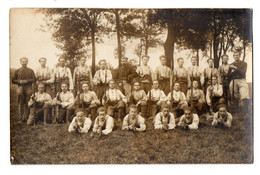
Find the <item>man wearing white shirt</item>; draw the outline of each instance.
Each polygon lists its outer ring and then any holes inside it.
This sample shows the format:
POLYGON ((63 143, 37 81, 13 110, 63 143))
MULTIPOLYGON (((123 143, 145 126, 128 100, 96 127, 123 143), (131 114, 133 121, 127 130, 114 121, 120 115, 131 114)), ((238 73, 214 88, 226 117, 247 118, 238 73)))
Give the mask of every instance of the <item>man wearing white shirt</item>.
POLYGON ((102 98, 106 90, 107 85, 108 87, 108 83, 112 78, 112 74, 110 70, 108 68, 107 70, 107 65, 106 60, 102 59, 104 60, 100 60, 99 63, 100 69, 97 71, 96 72, 93 79, 93 83, 95 87, 96 91, 96 93, 99 99, 103 99, 102 98))
POLYGON ((43 113, 43 120, 44 124, 47 124, 47 118, 50 111, 50 105, 52 101, 52 100, 51 96, 47 93, 44 92, 44 85, 43 83, 39 83, 38 86, 38 92, 32 95, 30 100, 28 101, 28 105, 30 108, 30 114, 27 123, 28 125, 32 125, 35 121, 36 124, 37 122, 42 115, 43 113), (34 107, 35 104, 35 109, 34 107))
POLYGON ((189 74, 190 79, 192 79, 198 81, 199 85, 199 88, 201 88, 201 84, 204 84, 204 77, 200 69, 199 70, 199 66, 197 64, 197 57, 195 56, 194 55, 191 59, 191 63, 192 65, 187 69, 189 74))
POLYGON ((152 91, 149 91, 147 95, 148 99, 148 103, 150 108, 149 111, 150 109, 150 116, 148 117, 153 118, 154 118, 156 114, 160 109, 163 102, 166 102, 166 97, 165 93, 161 90, 159 89, 159 85, 158 80, 154 80, 153 83, 153 89, 150 90, 152 91))
POLYGON ((139 131, 145 131, 146 129, 145 120, 142 116, 138 114, 138 110, 136 106, 135 105, 131 105, 129 108, 129 114, 126 115, 123 121, 122 130, 126 130, 139 131))
POLYGON ((68 85, 66 83, 62 83, 61 86, 62 92, 58 93, 56 97, 55 97, 53 101, 54 105, 58 105, 55 107, 57 107, 59 112, 58 113, 57 119, 58 123, 61 123, 64 119, 65 116, 66 118, 66 122, 69 123, 70 121, 70 115, 72 114, 74 99, 74 97, 72 93, 68 91, 68 85))
POLYGON ((228 112, 227 111, 227 106, 225 104, 222 104, 218 105, 218 112, 215 113, 213 117, 212 126, 216 126, 221 125, 225 127, 230 128, 232 123, 232 118, 233 118, 231 114, 228 112))
POLYGON ((118 121, 120 122, 122 120, 124 113, 123 114, 125 105, 127 103, 127 99, 126 98, 122 93, 120 90, 115 88, 115 82, 114 80, 110 80, 109 83, 109 88, 104 95, 102 101, 103 105, 107 106, 107 114, 110 116, 115 117, 114 114, 115 111, 118 111, 118 121))
POLYGON ((86 117, 85 113, 82 111, 78 111, 76 115, 73 119, 71 123, 70 124, 68 129, 69 133, 73 132, 77 132, 76 131, 80 133, 88 133, 89 130, 91 126, 92 122, 90 118, 86 117))
POLYGON ((168 105, 172 105, 172 111, 175 115, 177 117, 183 114, 183 108, 187 106, 188 106, 188 104, 186 100, 186 98, 184 93, 180 91, 180 83, 176 82, 175 81, 174 88, 174 89, 172 93, 170 92, 167 97, 167 103, 168 105))
POLYGON ((170 112, 170 108, 167 104, 163 104, 165 105, 162 105, 162 109, 161 112, 158 113, 155 117, 154 123, 154 127, 155 129, 159 129, 170 130, 175 129, 175 118, 174 114, 170 112))
POLYGON ((58 64, 59 66, 54 70, 56 78, 58 81, 59 82, 64 83, 62 82, 69 84, 69 90, 72 92, 74 86, 73 85, 73 81, 71 71, 66 65, 66 61, 65 58, 59 58, 59 64, 58 64))
POLYGON ((93 128, 93 133, 96 133, 102 135, 102 134, 107 135, 112 132, 112 131, 114 127, 114 118, 106 114, 106 112, 105 107, 100 107, 98 110, 98 115, 96 119, 95 120, 93 128))
POLYGON ((198 128, 199 123, 199 119, 198 115, 192 112, 192 108, 190 107, 185 107, 184 109, 184 113, 180 119, 179 124, 178 122, 178 126, 182 128, 183 129, 197 130, 198 128))
POLYGON ((210 109, 210 113, 218 111, 217 110, 217 108, 216 108, 218 104, 225 103, 225 99, 226 98, 222 97, 223 93, 223 90, 222 85, 221 85, 217 83, 217 79, 214 75, 212 78, 212 85, 211 85, 207 88, 206 99, 207 105, 208 105, 210 109))

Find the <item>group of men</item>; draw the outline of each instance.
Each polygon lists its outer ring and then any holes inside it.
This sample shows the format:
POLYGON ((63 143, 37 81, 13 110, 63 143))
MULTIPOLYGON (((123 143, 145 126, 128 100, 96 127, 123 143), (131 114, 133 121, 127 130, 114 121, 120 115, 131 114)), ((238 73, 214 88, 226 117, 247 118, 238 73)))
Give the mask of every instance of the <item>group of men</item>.
POLYGON ((32 125, 42 120, 44 124, 51 123, 61 123, 65 122, 70 123, 69 132, 76 131, 83 133, 87 133, 94 121, 93 132, 107 134, 111 132, 114 126, 115 119, 120 124, 123 120, 122 127, 123 130, 131 130, 144 131, 146 128, 145 119, 152 119, 155 129, 173 129, 176 127, 175 123, 182 128, 197 129, 200 116, 207 112, 212 116, 212 125, 216 126, 219 122, 228 127, 231 127, 232 115, 226 111, 231 103, 237 103, 237 106, 244 107, 243 111, 247 112, 249 97, 248 87, 245 77, 247 68, 247 64, 240 60, 240 51, 235 51, 233 55, 235 60, 232 64, 228 64, 228 55, 222 55, 222 64, 218 69, 214 68, 214 59, 207 59, 208 67, 201 71, 198 65, 196 56, 191 58, 191 66, 187 69, 183 67, 184 63, 184 58, 178 58, 178 67, 174 69, 166 66, 166 56, 159 56, 161 65, 156 68, 154 72, 150 66, 148 66, 149 56, 142 56, 142 65, 137 66, 128 62, 128 58, 124 57, 121 61, 121 66, 114 71, 109 70, 105 59, 99 61, 99 68, 93 77, 92 72, 90 67, 86 65, 86 58, 82 57, 79 61, 79 65, 74 70, 72 75, 71 70, 67 65, 65 58, 60 58, 58 64, 52 69, 46 66, 46 58, 39 58, 40 67, 35 72, 31 69, 27 67, 28 59, 24 57, 20 59, 22 67, 17 70, 12 80, 13 83, 18 85, 17 91, 18 99, 18 114, 20 118, 20 122, 27 122, 28 125, 32 125))

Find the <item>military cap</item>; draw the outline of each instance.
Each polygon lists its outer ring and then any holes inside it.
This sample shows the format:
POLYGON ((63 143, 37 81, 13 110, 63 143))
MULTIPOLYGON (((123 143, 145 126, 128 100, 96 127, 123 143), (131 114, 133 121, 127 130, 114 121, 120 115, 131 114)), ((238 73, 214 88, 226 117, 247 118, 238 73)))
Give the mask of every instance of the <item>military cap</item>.
POLYGON ((220 103, 217 107, 218 110, 223 107, 227 109, 227 105, 223 103, 221 105, 220 103))
POLYGON ((146 58, 150 59, 150 56, 146 55, 142 56, 142 60, 144 58, 146 58))
POLYGON ((41 57, 38 61, 40 62, 42 59, 46 61, 47 59, 45 57, 41 57))
POLYGON ((107 63, 105 59, 103 59, 99 61, 99 65, 102 63, 100 62, 105 62, 105 65, 107 63))
POLYGON ((20 61, 25 60, 29 61, 28 60, 28 58, 27 57, 24 57, 20 58, 20 61))
POLYGON ((102 112, 100 111, 105 111, 106 113, 106 108, 102 106, 103 107, 100 107, 98 108, 97 113, 102 112))
POLYGON ((180 56, 177 60, 178 63, 179 61, 180 60, 185 60, 181 57, 180 56))
POLYGON ((207 61, 208 64, 211 59, 214 63, 214 59, 213 58, 209 58, 207 61))
POLYGON ((193 107, 189 106, 187 106, 183 108, 183 111, 191 111, 192 112, 193 111, 193 107))
POLYGON ((168 104, 164 103, 162 103, 161 108, 162 109, 166 108, 170 108, 170 106, 168 104))

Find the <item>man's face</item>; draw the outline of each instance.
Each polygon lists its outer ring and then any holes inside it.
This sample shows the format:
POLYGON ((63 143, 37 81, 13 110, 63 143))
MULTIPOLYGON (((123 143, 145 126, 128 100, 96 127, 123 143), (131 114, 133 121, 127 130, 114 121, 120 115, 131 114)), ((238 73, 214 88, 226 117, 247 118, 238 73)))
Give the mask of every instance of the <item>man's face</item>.
POLYGON ((134 88, 135 90, 139 90, 140 88, 140 84, 138 83, 134 83, 134 88))
POLYGON ((197 58, 192 57, 191 62, 193 66, 197 65, 197 58))
POLYGON ((213 79, 212 77, 212 81, 213 85, 216 85, 217 84, 217 80, 215 76, 213 79))
POLYGON ((100 67, 103 71, 106 67, 106 64, 103 60, 101 63, 100 61, 100 67))
POLYGON ((175 91, 179 91, 180 89, 180 84, 179 83, 175 83, 174 88, 175 91))
POLYGON ((159 88, 159 84, 158 81, 154 81, 153 83, 153 87, 154 89, 158 89, 159 88))
POLYGON ((66 92, 68 88, 66 84, 63 84, 62 83, 61 88, 63 92, 66 92))
POLYGON ((79 122, 80 123, 82 123, 84 119, 84 113, 82 112, 78 112, 77 115, 79 122))
POLYGON ((86 92, 90 89, 89 88, 88 84, 83 84, 82 86, 82 90, 85 92, 86 92))
POLYGON ((184 110, 184 114, 186 117, 186 118, 190 119, 192 116, 192 114, 190 110, 184 110))
POLYGON ((64 67, 66 62, 65 59, 64 60, 63 58, 59 60, 59 63, 61 67, 64 67))
POLYGON ((121 63, 122 65, 126 65, 127 61, 126 59, 121 59, 121 63))
POLYGON ((148 64, 149 59, 147 57, 143 57, 143 64, 146 65, 148 64))
POLYGON ((39 61, 41 66, 44 67, 45 67, 46 63, 46 60, 44 59, 42 59, 39 61))
POLYGON ((193 81, 193 86, 194 88, 198 88, 198 82, 197 81, 193 81))
POLYGON ((104 122, 105 120, 105 111, 100 111, 99 114, 99 118, 101 122, 104 122))
POLYGON ((166 58, 162 57, 160 60, 162 66, 163 64, 163 66, 166 65, 166 58))
POLYGON ((133 108, 132 107, 129 111, 129 113, 132 119, 134 119, 137 115, 137 109, 133 108))
POLYGON ((219 114, 221 115, 225 115, 227 112, 226 108, 225 107, 221 107, 219 110, 219 114))
POLYGON ((222 59, 222 63, 225 64, 227 64, 229 59, 227 56, 224 56, 222 59))
POLYGON ((26 59, 22 59, 20 62, 23 67, 26 67, 28 63, 28 60, 26 59))
POLYGON ((164 108, 162 111, 164 116, 167 116, 169 113, 169 108, 164 108))
POLYGON ((86 62, 86 59, 80 59, 80 65, 84 66, 86 62))
POLYGON ((44 86, 40 85, 39 87, 38 85, 38 89, 39 93, 43 93, 44 91, 44 86))
POLYGON ((178 62, 179 66, 182 67, 184 63, 184 60, 182 59, 181 58, 178 62))
POLYGON ((233 54, 233 59, 234 57, 235 61, 238 61, 240 58, 240 53, 237 52, 233 54))
POLYGON ((209 67, 213 67, 214 65, 214 64, 213 60, 210 60, 208 61, 209 67))
POLYGON ((113 88, 114 90, 115 84, 112 80, 109 84, 109 86, 112 90, 113 88))

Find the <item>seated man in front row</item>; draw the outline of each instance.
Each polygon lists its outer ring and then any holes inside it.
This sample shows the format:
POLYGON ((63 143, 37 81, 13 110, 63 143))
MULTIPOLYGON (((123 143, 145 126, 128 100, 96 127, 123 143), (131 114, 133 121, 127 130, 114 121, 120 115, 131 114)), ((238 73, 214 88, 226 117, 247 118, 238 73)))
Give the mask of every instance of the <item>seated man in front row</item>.
POLYGON ((70 124, 68 129, 69 133, 73 132, 77 132, 76 131, 80 133, 88 133, 89 130, 91 126, 92 122, 90 118, 86 117, 86 114, 81 110, 82 111, 78 110, 80 111, 76 112, 76 116, 75 116, 70 124))
POLYGON ((106 109, 104 107, 100 107, 98 110, 98 115, 95 120, 93 128, 93 133, 98 133, 96 134, 103 135, 101 134, 107 135, 112 132, 112 131, 114 127, 114 121, 113 117, 110 116, 106 114, 106 109))
POLYGON ((232 120, 232 115, 228 112, 227 111, 227 106, 225 104, 221 104, 219 105, 218 106, 218 112, 215 113, 213 117, 212 127, 213 126, 221 125, 228 128, 232 127, 231 126, 232 120))
POLYGON ((88 118, 91 113, 91 120, 94 121, 96 116, 97 106, 100 105, 100 101, 97 96, 95 92, 89 90, 89 84, 86 82, 83 82, 82 85, 83 94, 82 92, 78 97, 78 94, 74 102, 74 107, 75 105, 76 110, 79 109, 86 109, 86 114, 88 118))
POLYGON ((115 118, 114 114, 116 110, 117 112, 118 110, 118 120, 119 122, 123 120, 122 119, 124 115, 124 108, 127 101, 126 97, 123 95, 121 91, 115 88, 115 82, 114 80, 110 80, 109 83, 109 88, 104 95, 103 99, 102 101, 103 105, 107 106, 107 114, 115 118))
POLYGON ((129 114, 126 115, 123 121, 122 130, 126 130, 141 131, 145 131, 146 129, 145 120, 142 116, 138 114, 138 110, 136 106, 135 105, 131 105, 129 108, 129 114))
POLYGON ((197 114, 193 113, 192 107, 185 107, 184 110, 184 115, 181 117, 179 122, 178 125, 179 126, 184 129, 189 129, 194 130, 198 129, 199 122, 199 118, 197 114))
POLYGON ((30 108, 30 114, 27 123, 28 125, 32 125, 35 121, 35 124, 39 118, 43 113, 43 120, 44 124, 47 124, 47 118, 50 111, 50 105, 52 101, 51 97, 48 93, 44 92, 44 85, 43 83, 39 83, 38 86, 38 92, 32 95, 30 100, 28 101, 28 105, 30 108), (34 106, 34 102, 35 104, 35 109, 34 106))
POLYGON ((173 113, 169 112, 170 108, 167 104, 163 104, 161 108, 161 112, 158 113, 155 117, 154 124, 154 128, 157 129, 161 129, 168 130, 175 129, 175 118, 173 113))

